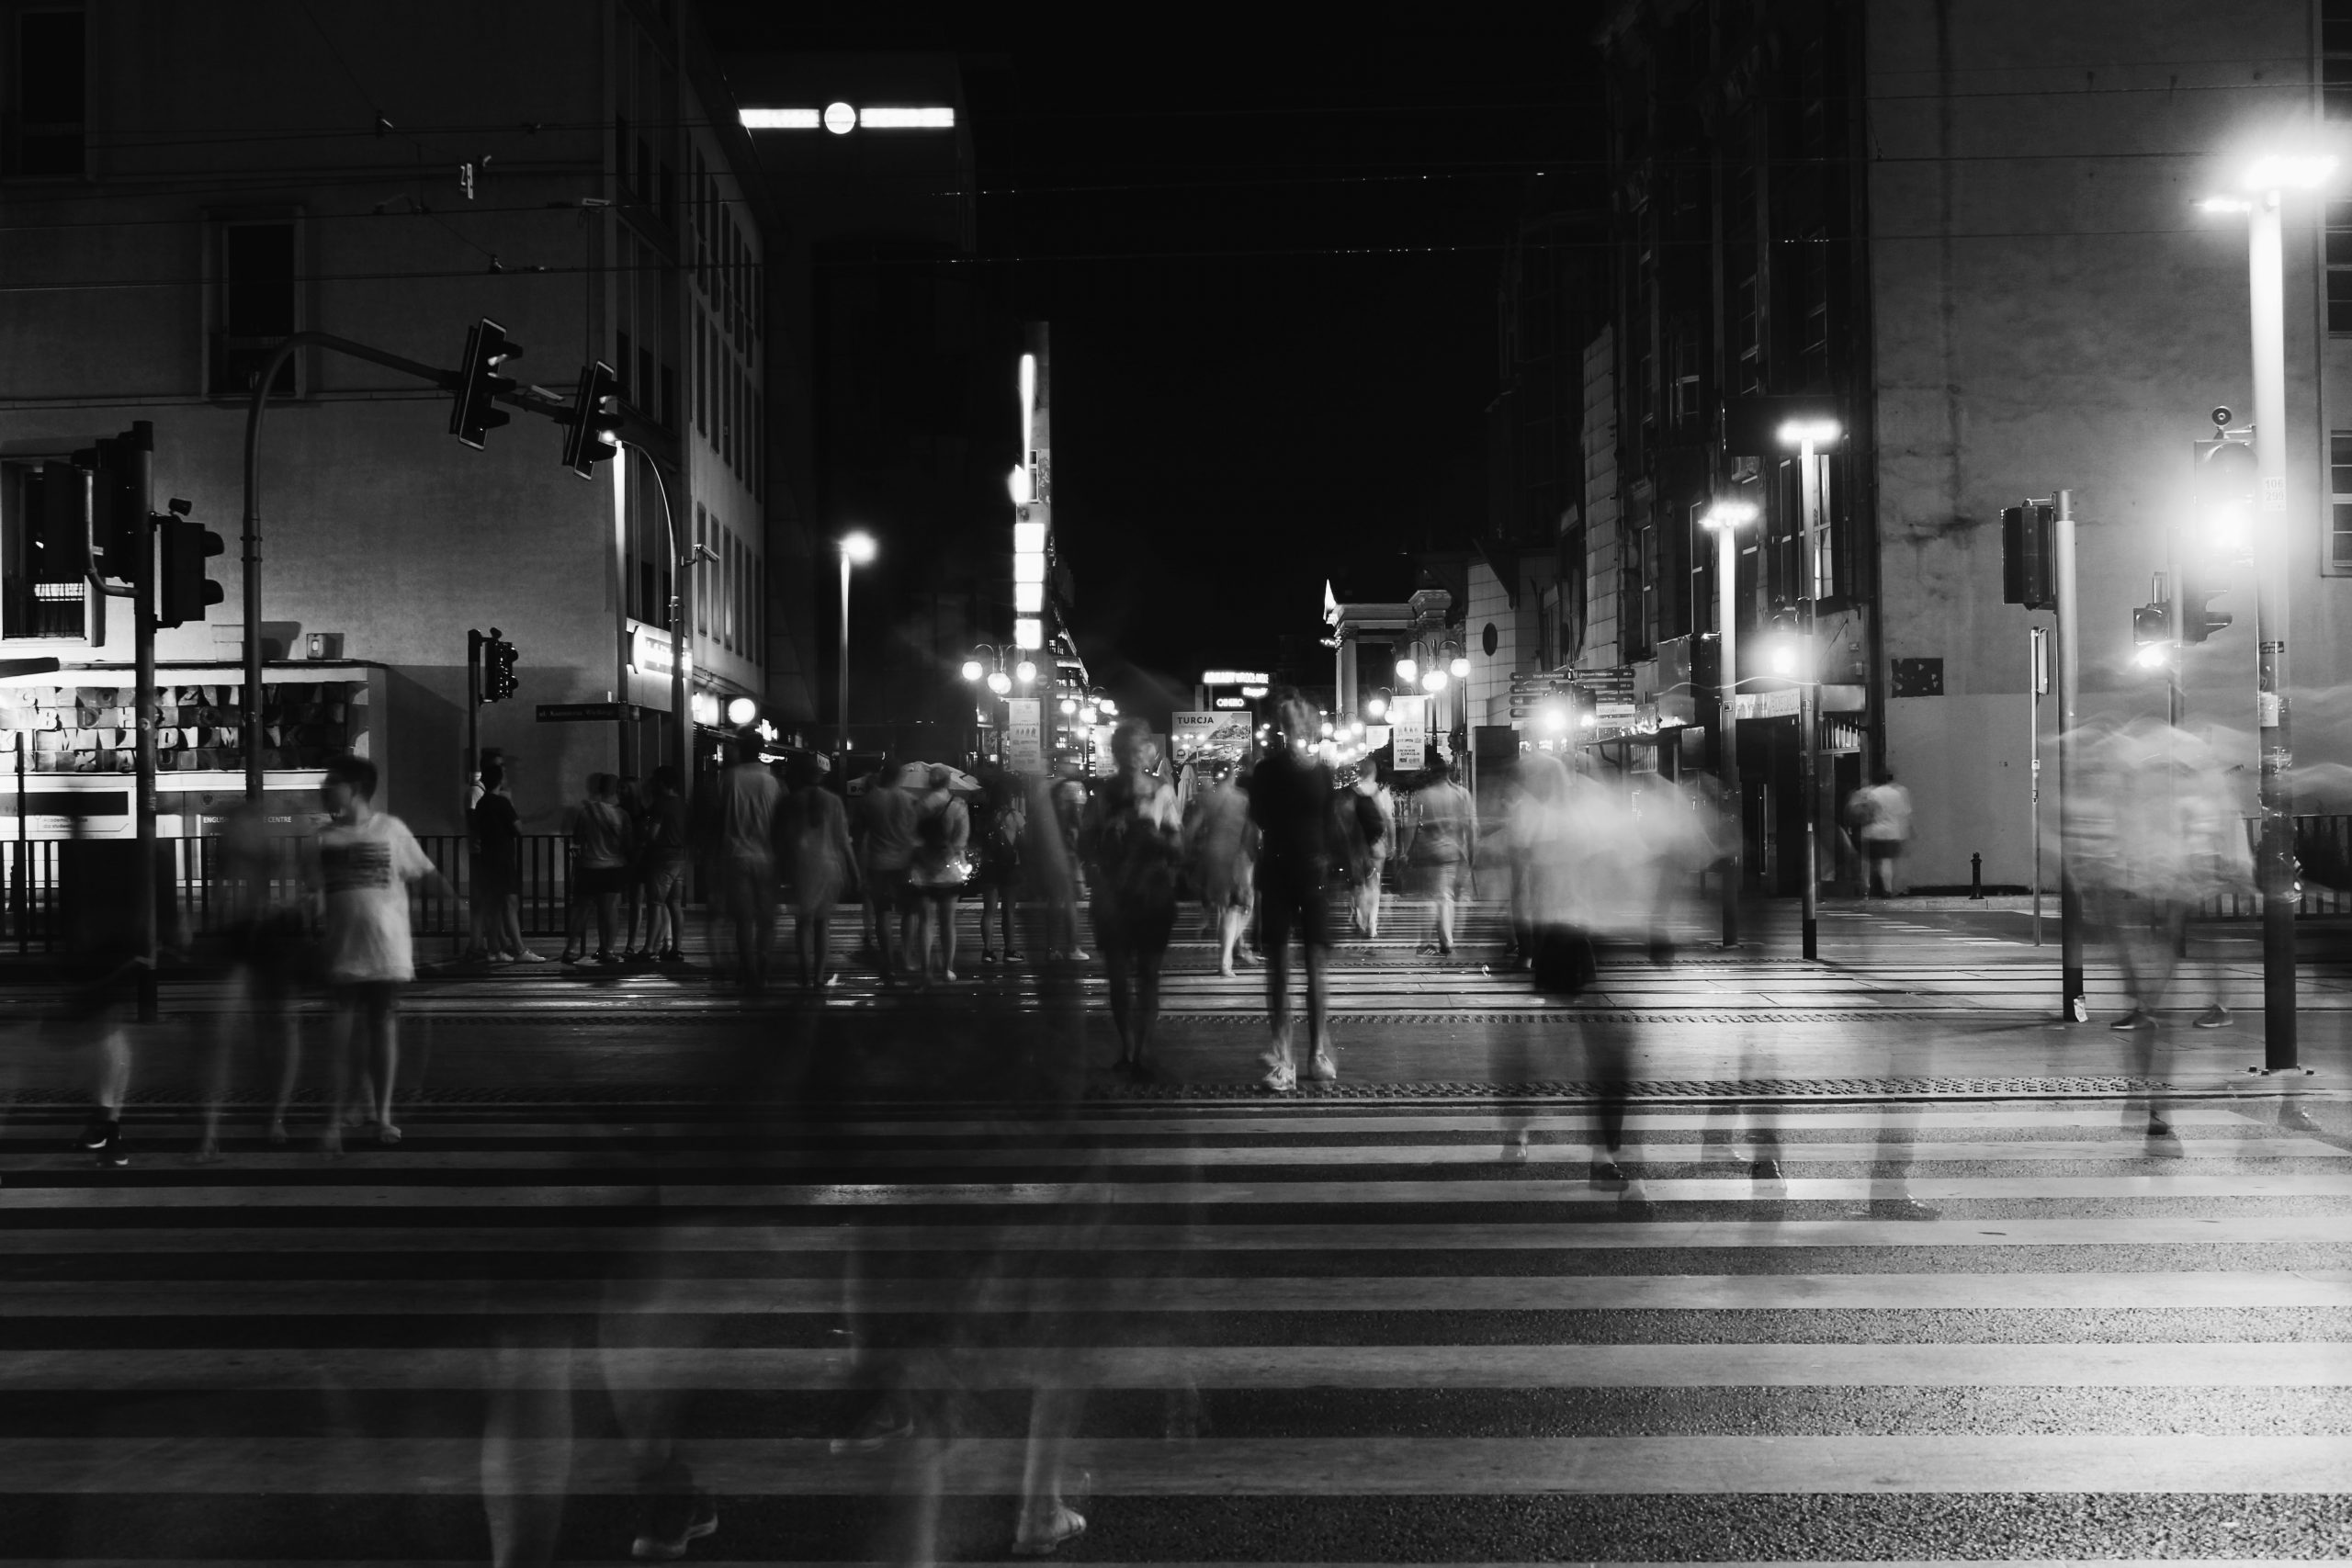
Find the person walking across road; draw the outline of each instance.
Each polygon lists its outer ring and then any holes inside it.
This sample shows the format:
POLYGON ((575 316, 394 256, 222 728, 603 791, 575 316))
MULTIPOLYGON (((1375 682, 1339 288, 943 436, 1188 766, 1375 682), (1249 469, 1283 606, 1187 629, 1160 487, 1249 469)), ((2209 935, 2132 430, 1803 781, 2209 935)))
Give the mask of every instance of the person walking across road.
POLYGON ((1379 779, 1377 761, 1366 756, 1357 766, 1356 773, 1341 805, 1352 822, 1345 827, 1351 856, 1351 911, 1353 934, 1367 940, 1378 939, 1383 880, 1394 840, 1396 822, 1394 798, 1379 779))
POLYGON ((1857 792, 1849 803, 1849 819, 1853 822, 1867 866, 1866 895, 1893 897, 1897 892, 1897 863, 1912 832, 1912 805, 1909 792, 1883 770, 1871 785, 1857 792))
POLYGON ((1294 1089, 1297 1081, 1288 992, 1290 939, 1295 932, 1301 942, 1306 981, 1309 1032, 1308 1074, 1317 1081, 1334 1081, 1339 1077, 1329 1040, 1324 967, 1329 939, 1329 884, 1331 801, 1335 786, 1330 768, 1315 755, 1316 710, 1295 692, 1287 692, 1275 703, 1277 734, 1273 747, 1251 773, 1250 815, 1261 836, 1254 882, 1263 933, 1272 1041, 1262 1059, 1267 1070, 1262 1086, 1274 1092, 1294 1089))
POLYGON ((1122 1048, 1120 1067, 1141 1078, 1151 1076, 1161 964, 1175 923, 1182 823, 1173 791, 1156 772, 1157 751, 1143 720, 1128 717, 1117 724, 1111 744, 1117 773, 1091 797, 1080 832, 1080 848, 1090 871, 1096 939, 1103 953, 1110 988, 1110 1007, 1122 1048))
POLYGON ((1243 959, 1238 949, 1251 912, 1258 833, 1250 816, 1250 800, 1239 768, 1220 762, 1210 784, 1200 792, 1191 827, 1194 874, 1218 944, 1220 975, 1231 978, 1243 959))
POLYGON ((1450 956, 1453 952, 1457 906, 1472 871, 1474 814, 1470 796, 1458 782, 1458 765, 1450 760, 1440 762, 1434 778, 1413 795, 1406 845, 1407 863, 1421 895, 1431 902, 1432 926, 1430 938, 1420 945, 1419 953, 1450 956))

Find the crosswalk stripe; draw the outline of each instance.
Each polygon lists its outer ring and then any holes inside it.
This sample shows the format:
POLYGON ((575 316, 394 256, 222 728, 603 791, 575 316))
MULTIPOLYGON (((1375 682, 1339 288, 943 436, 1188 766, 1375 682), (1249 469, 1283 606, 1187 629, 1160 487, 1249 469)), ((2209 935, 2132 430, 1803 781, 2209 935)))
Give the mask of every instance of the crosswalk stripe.
MULTIPOLYGON (((1473 1312, 1821 1309, 2099 1310, 2352 1307, 2352 1270, 2291 1272, 1803 1274, 1168 1279, 1025 1278, 1002 1289, 946 1290, 934 1279, 863 1280, 848 1297, 872 1311, 995 1314, 1018 1310, 1159 1312, 1473 1312)), ((624 1294, 585 1301, 580 1280, 540 1283, 493 1279, 423 1280, 312 1279, 290 1293, 283 1281, 175 1282, 164 1292, 49 1280, 19 1281, 0 1301, 0 1317, 154 1317, 360 1314, 562 1313, 594 1305, 608 1313, 775 1314, 841 1312, 846 1302, 842 1285, 832 1280, 694 1280, 645 1301, 624 1294)))
MULTIPOLYGON (((1869 1178, 1801 1178, 1759 1184, 1747 1176, 1644 1179, 1630 1195, 1577 1181, 1530 1177, 1517 1179, 1258 1182, 1202 1179, 1180 1186, 1105 1182, 839 1182, 818 1185, 686 1184, 649 1174, 644 1181, 554 1186, 523 1184, 413 1187, 360 1180, 270 1188, 243 1185, 0 1186, 0 1214, 11 1210, 251 1209, 367 1208, 595 1207, 661 1201, 673 1205, 796 1206, 856 1211, 920 1206, 1326 1205, 1359 1206, 1370 1203, 1621 1205, 1629 1197, 1651 1202, 1865 1201, 1889 1195, 1885 1182, 1869 1178)), ((1975 1178, 1930 1176, 1910 1178, 1902 1190, 1927 1203, 2074 1199, 2238 1200, 2352 1197, 2352 1172, 2182 1174, 1975 1178)))
MULTIPOLYGON (((1569 1494, 1623 1495, 1845 1493, 1954 1494, 2339 1493, 2352 1466, 2352 1437, 2057 1435, 2032 1433, 1987 1436, 1524 1438, 1072 1439, 1069 1462, 1091 1470, 1097 1496, 1523 1495, 1569 1494)), ((483 1483, 481 1442, 450 1438, 253 1438, 217 1437, 172 1439, 0 1439, 0 1495, 228 1494, 263 1475, 276 1495, 473 1495, 483 1483)), ((696 1479, 737 1497, 899 1495, 908 1483, 895 1457, 831 1456, 820 1439, 714 1439, 696 1444, 696 1479)), ((632 1471, 625 1440, 509 1438, 515 1488, 628 1491, 632 1471)), ((1028 1445, 1022 1439, 963 1438, 945 1454, 941 1484, 948 1495, 1018 1494, 1028 1445)))
MULTIPOLYGON (((1194 1224, 1172 1235, 1166 1226, 1104 1225, 1088 1230, 1087 1244, 1094 1253, 1178 1248, 1190 1253, 1295 1251, 1534 1251, 1568 1253, 1658 1248, 1763 1250, 1814 1248, 2276 1247, 2312 1242, 2312 1221, 2261 1215, 2200 1216, 2132 1215, 2097 1220, 2031 1218, 1944 1220, 1800 1219, 1696 1221, 1624 1220, 1563 1232, 1527 1224, 1194 1224)), ((1011 1225, 978 1231, 953 1225, 781 1226, 760 1222, 718 1225, 700 1215, 668 1226, 356 1227, 0 1228, 0 1256, 266 1252, 312 1254, 438 1251, 660 1253, 725 1250, 781 1256, 875 1251, 1018 1250, 1061 1246, 1068 1233, 1057 1227, 1011 1225)))
MULTIPOLYGON (((1273 1144, 1158 1147, 1012 1146, 854 1151, 718 1150, 672 1147, 628 1151, 622 1156, 653 1172, 835 1169, 847 1176, 866 1170, 888 1178, 894 1168, 1052 1167, 1216 1169, 1220 1168, 1496 1166, 1502 1156, 1495 1142, 1477 1145, 1368 1144, 1309 1145, 1273 1144)), ((1773 1156, 1795 1168, 1824 1163, 1977 1164, 2143 1161, 2150 1156, 2139 1134, 2097 1141, 1815 1143, 1799 1140, 1767 1147, 1750 1131, 1728 1145, 1645 1137, 1620 1156, 1650 1162, 1713 1163, 1773 1156)), ((337 1171, 434 1170, 534 1170, 586 1168, 599 1164, 600 1150, 438 1149, 403 1145, 400 1150, 353 1149, 339 1159, 337 1171)), ((2352 1152, 2309 1137, 2240 1138, 2192 1136, 2180 1140, 2181 1156, 2198 1161, 2247 1162, 2293 1158, 2352 1161, 2352 1152)), ((316 1170, 320 1158, 311 1153, 240 1151, 216 1168, 216 1174, 316 1170)), ((1535 1143, 1522 1156, 1527 1166, 1585 1165, 1602 1151, 1589 1143, 1535 1143)), ((41 1158, 17 1157, 0 1167, 0 1178, 57 1170, 85 1171, 86 1158, 61 1153, 41 1158)))
MULTIPOLYGON (((2352 1342, 2154 1343, 2151 1344, 1770 1344, 1395 1346, 1074 1347, 1050 1354, 959 1349, 936 1354, 939 1373, 968 1389, 1021 1388, 1039 1381, 1090 1389, 1529 1389, 1768 1387, 2270 1388, 2352 1386, 2352 1342)), ((482 1380, 491 1352, 435 1348, 157 1350, 112 1347, 103 1351, 19 1349, 0 1364, 0 1391, 210 1391, 232 1389, 439 1390, 468 1387, 482 1380)), ((508 1374, 530 1385, 798 1391, 845 1386, 855 1373, 850 1352, 763 1347, 584 1349, 559 1361, 530 1361, 508 1374)))

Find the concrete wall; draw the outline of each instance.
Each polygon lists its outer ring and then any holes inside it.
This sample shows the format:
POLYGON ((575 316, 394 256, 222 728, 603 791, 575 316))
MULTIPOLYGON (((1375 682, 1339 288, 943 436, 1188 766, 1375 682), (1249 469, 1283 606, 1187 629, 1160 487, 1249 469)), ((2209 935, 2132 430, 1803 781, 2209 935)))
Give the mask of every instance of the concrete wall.
MULTIPOLYGON (((2031 852, 2022 810, 1984 805, 2014 795, 2027 676, 2026 629, 2035 617, 2001 601, 1999 508, 2069 487, 2079 516, 2084 713, 2164 713, 2163 683, 2131 665, 2130 614, 2165 563, 2165 531, 2186 523, 2189 441, 2208 435, 2212 404, 2251 416, 2245 220, 2197 213, 2194 200, 2226 185, 2251 148, 2312 125, 2312 8, 2297 0, 2248 0, 2217 36, 2211 7, 2171 0, 2073 0, 2063 6, 1885 0, 1868 8, 1870 195, 1885 654, 1944 660, 1945 697, 1890 700, 1887 759, 1916 794, 1922 833, 1910 874, 1923 883, 1964 881, 1970 850, 1984 852, 1988 879, 2022 882, 2031 852)), ((2342 680, 2351 585, 2319 572, 2326 420, 2317 396, 2323 348, 2316 202, 2301 197, 2286 209, 2292 678, 2302 760, 2347 760, 2342 680)), ((2237 623, 2188 656, 2188 719, 2241 732, 2224 750, 2251 765, 2253 653, 2251 576, 2240 568, 2221 602, 2237 623)))

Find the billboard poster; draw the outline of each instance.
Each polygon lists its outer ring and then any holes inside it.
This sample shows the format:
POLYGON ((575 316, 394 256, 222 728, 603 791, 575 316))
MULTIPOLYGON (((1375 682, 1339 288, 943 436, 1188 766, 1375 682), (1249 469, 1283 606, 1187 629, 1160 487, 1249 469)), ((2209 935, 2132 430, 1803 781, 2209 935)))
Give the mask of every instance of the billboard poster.
POLYGON ((1240 761, 1248 757, 1254 730, 1252 716, 1247 710, 1190 710, 1172 713, 1170 722, 1170 759, 1177 767, 1202 761, 1240 761))
POLYGON ((1428 698, 1419 696, 1399 696, 1394 700, 1389 709, 1394 750, 1394 769, 1399 774, 1419 772, 1431 765, 1428 753, 1428 698))
POLYGON ((1021 776, 1042 777, 1046 772, 1042 723, 1042 698, 1013 698, 1006 700, 1006 724, 1004 739, 1004 761, 1008 771, 1021 776))

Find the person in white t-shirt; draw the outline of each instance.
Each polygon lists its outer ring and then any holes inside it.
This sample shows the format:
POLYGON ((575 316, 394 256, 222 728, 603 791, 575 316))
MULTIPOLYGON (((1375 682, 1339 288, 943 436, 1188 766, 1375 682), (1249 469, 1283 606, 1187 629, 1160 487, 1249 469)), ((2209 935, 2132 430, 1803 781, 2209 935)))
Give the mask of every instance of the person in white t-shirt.
POLYGON ((404 822, 373 807, 379 771, 368 759, 346 755, 329 763, 321 795, 333 819, 318 835, 318 863, 323 902, 322 964, 335 1021, 334 1101, 322 1148, 339 1153, 343 1114, 362 1027, 369 1048, 360 1069, 370 1084, 378 1141, 388 1147, 401 1139, 392 1111, 398 1060, 398 994, 414 974, 409 908, 410 884, 421 882, 447 897, 448 887, 404 822))

